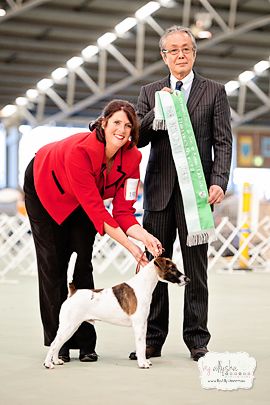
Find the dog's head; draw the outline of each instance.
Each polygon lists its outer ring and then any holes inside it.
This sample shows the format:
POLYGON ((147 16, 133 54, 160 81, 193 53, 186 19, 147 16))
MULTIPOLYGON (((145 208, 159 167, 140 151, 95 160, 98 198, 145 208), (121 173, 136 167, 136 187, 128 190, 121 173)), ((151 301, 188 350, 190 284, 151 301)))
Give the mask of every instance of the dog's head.
POLYGON ((175 283, 181 286, 185 285, 190 282, 190 279, 178 270, 178 269, 171 259, 163 257, 158 257, 154 259, 154 263, 156 267, 157 272, 159 281, 175 283))

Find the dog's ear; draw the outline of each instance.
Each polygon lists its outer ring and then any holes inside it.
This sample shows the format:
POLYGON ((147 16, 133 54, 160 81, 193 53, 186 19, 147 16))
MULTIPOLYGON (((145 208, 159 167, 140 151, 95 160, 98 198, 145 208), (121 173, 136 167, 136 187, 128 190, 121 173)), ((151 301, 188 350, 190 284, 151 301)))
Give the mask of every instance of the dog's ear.
POLYGON ((154 264, 162 270, 166 267, 166 258, 162 257, 158 256, 160 257, 155 258, 154 260, 154 264))

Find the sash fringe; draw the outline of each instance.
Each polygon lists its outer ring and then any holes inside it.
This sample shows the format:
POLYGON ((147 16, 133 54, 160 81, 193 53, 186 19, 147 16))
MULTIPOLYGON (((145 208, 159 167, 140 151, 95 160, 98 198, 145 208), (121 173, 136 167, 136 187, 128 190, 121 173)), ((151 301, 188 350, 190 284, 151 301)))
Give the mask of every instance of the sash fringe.
POLYGON ((167 130, 167 128, 166 121, 162 119, 154 119, 153 124, 153 129, 157 131, 158 130, 167 130))
POLYGON ((198 232, 190 234, 188 234, 187 239, 187 246, 191 247, 192 246, 196 246, 202 244, 208 243, 211 238, 211 241, 215 241, 217 239, 216 236, 215 229, 208 229, 210 230, 205 230, 198 232))

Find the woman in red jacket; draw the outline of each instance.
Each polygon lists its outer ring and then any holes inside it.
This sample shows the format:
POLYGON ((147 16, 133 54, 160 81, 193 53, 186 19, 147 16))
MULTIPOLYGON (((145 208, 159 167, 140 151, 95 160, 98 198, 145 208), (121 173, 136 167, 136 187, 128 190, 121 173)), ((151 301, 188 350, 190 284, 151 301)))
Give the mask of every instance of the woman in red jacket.
MULTIPOLYGON (((56 334, 60 308, 67 295, 67 269, 71 252, 76 251, 78 255, 74 273, 74 283, 76 288, 94 288, 91 259, 94 241, 97 232, 101 235, 106 233, 126 248, 144 266, 147 262, 147 257, 143 256, 140 248, 130 240, 128 236, 143 242, 151 254, 155 256, 161 253, 162 247, 159 240, 142 228, 135 218, 133 205, 136 200, 136 195, 139 182, 139 164, 141 160, 141 154, 135 146, 138 139, 138 123, 135 111, 131 104, 122 100, 113 100, 105 108, 101 117, 91 126, 92 132, 79 133, 60 141, 48 144, 40 149, 26 170, 24 187, 26 207, 30 222, 36 250, 39 281, 40 310, 44 331, 44 342, 46 346, 50 345, 56 334), (103 200, 113 198, 113 208, 112 215, 106 210, 103 200)), ((95 351, 96 335, 94 327, 85 321, 73 336, 60 350, 60 357, 65 361, 70 361, 69 349, 80 349, 79 357, 81 361, 97 361, 97 355, 95 351)))

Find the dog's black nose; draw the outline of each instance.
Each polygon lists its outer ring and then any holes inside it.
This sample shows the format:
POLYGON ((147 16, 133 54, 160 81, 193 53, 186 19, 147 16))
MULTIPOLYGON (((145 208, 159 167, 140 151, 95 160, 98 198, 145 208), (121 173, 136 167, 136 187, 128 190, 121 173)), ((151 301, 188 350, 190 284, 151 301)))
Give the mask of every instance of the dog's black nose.
POLYGON ((190 282, 190 280, 186 275, 185 277, 185 282, 188 283, 190 282))

